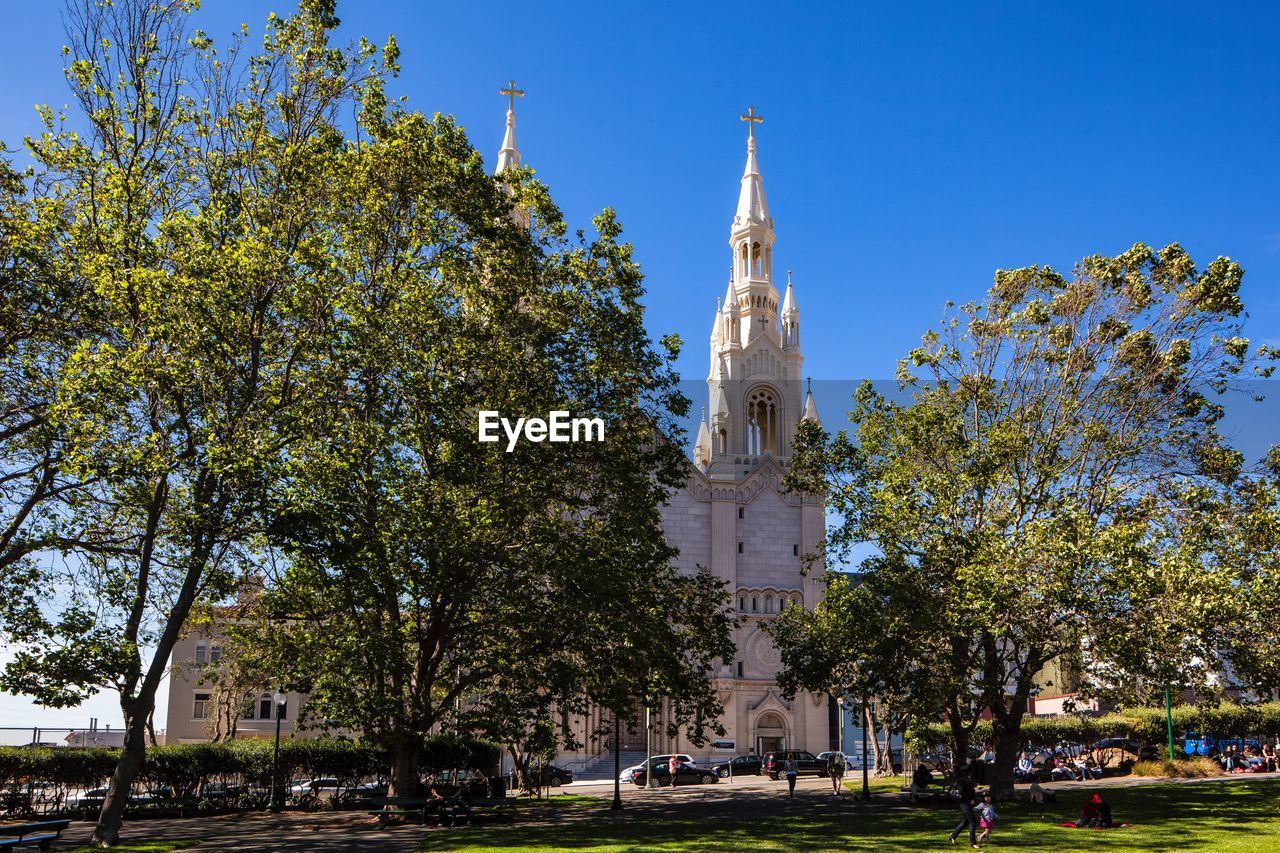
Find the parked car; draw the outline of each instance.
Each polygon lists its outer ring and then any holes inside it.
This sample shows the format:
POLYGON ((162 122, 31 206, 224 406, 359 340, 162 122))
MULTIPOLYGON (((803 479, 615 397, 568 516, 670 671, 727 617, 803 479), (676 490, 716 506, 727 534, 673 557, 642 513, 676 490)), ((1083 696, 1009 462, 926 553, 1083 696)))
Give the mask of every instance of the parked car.
MULTIPOLYGON (((669 759, 661 762, 656 758, 651 762, 653 786, 658 787, 704 783, 714 783, 718 781, 717 775, 709 768, 700 768, 688 763, 682 763, 677 766, 677 772, 674 780, 670 774, 669 759)), ((635 785, 643 787, 647 784, 646 776, 643 765, 633 771, 631 781, 635 785)))
MULTIPOLYGON (((860 769, 861 764, 855 764, 851 756, 846 754, 844 760, 846 772, 850 772, 856 769, 860 769)), ((828 760, 829 756, 833 754, 833 751, 825 751, 818 754, 817 758, 825 764, 828 760)))
MULTIPOLYGON (((632 781, 632 774, 636 771, 643 770, 644 765, 641 763, 626 768, 621 771, 619 777, 619 781, 625 783, 632 781)), ((692 765, 696 764, 689 754, 676 754, 676 758, 682 763, 686 763, 692 765)), ((661 761, 667 763, 672 756, 669 754, 656 755, 652 757, 652 761, 661 761)))
MULTIPOLYGON (((68 808, 100 808, 108 791, 107 787, 100 787, 69 795, 66 802, 68 808)), ((142 805, 156 801, 158 797, 151 793, 131 793, 126 802, 131 805, 142 805)))
POLYGON ((824 776, 826 772, 825 761, 821 761, 813 754, 807 751, 799 750, 787 750, 767 753, 763 760, 762 771, 776 781, 785 775, 787 762, 794 759, 797 763, 798 775, 811 775, 824 776))
POLYGON ((554 787, 559 787, 563 785, 572 783, 573 777, 571 771, 554 765, 547 764, 542 769, 542 784, 554 787))
POLYGON ((332 799, 340 793, 346 795, 377 796, 386 793, 386 786, 376 783, 359 783, 341 786, 335 777, 326 777, 307 780, 294 780, 287 789, 287 794, 296 799, 314 798, 332 799))
POLYGON ((759 755, 744 755, 735 757, 729 761, 720 762, 710 765, 709 769, 720 778, 726 778, 730 776, 757 775, 761 773, 763 762, 759 755))
POLYGON ((499 782, 482 771, 471 769, 443 771, 434 777, 434 782, 446 796, 464 789, 470 797, 490 797, 494 795, 495 782, 499 782))

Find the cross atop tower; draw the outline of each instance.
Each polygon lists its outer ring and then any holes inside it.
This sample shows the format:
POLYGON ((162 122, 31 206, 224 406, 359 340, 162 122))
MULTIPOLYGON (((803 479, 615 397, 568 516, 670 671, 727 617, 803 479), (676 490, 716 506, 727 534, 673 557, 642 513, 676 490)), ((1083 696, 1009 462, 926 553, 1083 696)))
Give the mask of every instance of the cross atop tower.
POLYGON ((514 111, 514 99, 517 97, 523 97, 525 94, 524 90, 517 89, 514 79, 511 79, 508 87, 500 89, 500 94, 509 96, 509 110, 514 111))
POLYGON ((749 106, 746 114, 740 116, 740 120, 748 123, 749 133, 749 138, 754 139, 754 125, 763 121, 763 117, 755 114, 753 106, 749 106))

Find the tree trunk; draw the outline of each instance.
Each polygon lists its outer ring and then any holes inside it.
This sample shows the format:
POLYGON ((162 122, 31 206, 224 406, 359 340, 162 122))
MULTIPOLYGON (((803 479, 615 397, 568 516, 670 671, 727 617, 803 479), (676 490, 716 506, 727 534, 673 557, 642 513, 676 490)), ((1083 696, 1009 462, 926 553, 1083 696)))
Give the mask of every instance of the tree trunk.
MULTIPOLYGON (((883 756, 881 751, 876 720, 869 703, 864 706, 863 724, 867 733, 866 741, 870 744, 872 749, 871 764, 874 769, 874 775, 880 776, 883 763, 883 756)), ((865 755, 863 761, 868 760, 865 755)))
POLYGON ((878 775, 885 776, 891 776, 895 775, 893 759, 892 737, 894 729, 893 722, 894 714, 887 714, 882 726, 883 730, 883 743, 881 749, 883 765, 878 775))
POLYGON ((952 758, 954 769, 968 764, 968 753, 970 744, 969 731, 959 713, 958 702, 953 702, 947 710, 948 723, 951 731, 953 753, 952 758))
POLYGON ((146 727, 152 708, 143 706, 145 699, 136 704, 128 701, 122 702, 126 723, 123 750, 116 764, 91 841, 92 845, 98 847, 110 847, 117 845, 125 807, 134 782, 141 768, 145 755, 146 727))
POLYGON ((532 789, 527 757, 520 752, 515 744, 508 744, 507 748, 513 762, 513 768, 516 774, 516 786, 518 790, 531 791, 532 789))
POLYGON ((404 797, 417 796, 420 792, 420 770, 422 746, 421 738, 411 734, 401 734, 395 738, 392 753, 392 769, 389 790, 389 795, 395 797, 404 797))
POLYGON ((991 767, 990 787, 994 801, 1014 800, 1014 790, 1013 771, 1019 750, 1021 714, 1015 716, 1009 714, 1008 723, 1003 723, 997 718, 992 720, 995 740, 995 757, 991 767))

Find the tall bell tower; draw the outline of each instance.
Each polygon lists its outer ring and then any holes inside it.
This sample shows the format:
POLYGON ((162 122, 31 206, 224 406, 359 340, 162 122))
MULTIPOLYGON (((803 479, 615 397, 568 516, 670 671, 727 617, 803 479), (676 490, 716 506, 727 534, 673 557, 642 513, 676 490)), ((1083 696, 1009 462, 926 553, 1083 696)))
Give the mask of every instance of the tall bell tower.
POLYGON ((789 273, 781 301, 775 284, 773 258, 776 237, 758 164, 755 126, 764 120, 751 106, 740 119, 748 124, 747 157, 729 237, 732 266, 723 304, 718 305, 711 335, 708 386, 710 419, 703 418, 694 452, 695 461, 710 479, 741 479, 763 458, 788 459, 795 429, 807 410, 816 412, 811 400, 803 396, 801 378, 803 359, 800 347, 800 315, 789 273))

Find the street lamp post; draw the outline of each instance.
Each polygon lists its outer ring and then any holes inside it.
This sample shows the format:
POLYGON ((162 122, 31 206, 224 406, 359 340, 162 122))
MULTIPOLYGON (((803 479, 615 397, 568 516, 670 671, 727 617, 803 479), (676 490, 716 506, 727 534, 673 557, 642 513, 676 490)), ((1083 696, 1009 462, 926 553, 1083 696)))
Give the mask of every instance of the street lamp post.
POLYGON ((861 727, 862 729, 862 768, 863 782, 862 799, 867 800, 871 796, 869 787, 868 766, 868 751, 867 730, 869 717, 868 710, 868 699, 864 696, 863 698, 861 727))
POLYGON ((611 811, 623 810, 623 806, 620 791, 620 716, 616 709, 614 715, 614 796, 611 811))
POLYGON ((271 787, 268 806, 269 811, 279 812, 283 803, 277 798, 278 785, 279 761, 281 730, 282 709, 284 705, 285 695, 282 688, 277 688, 274 697, 275 735, 271 781, 271 787))

